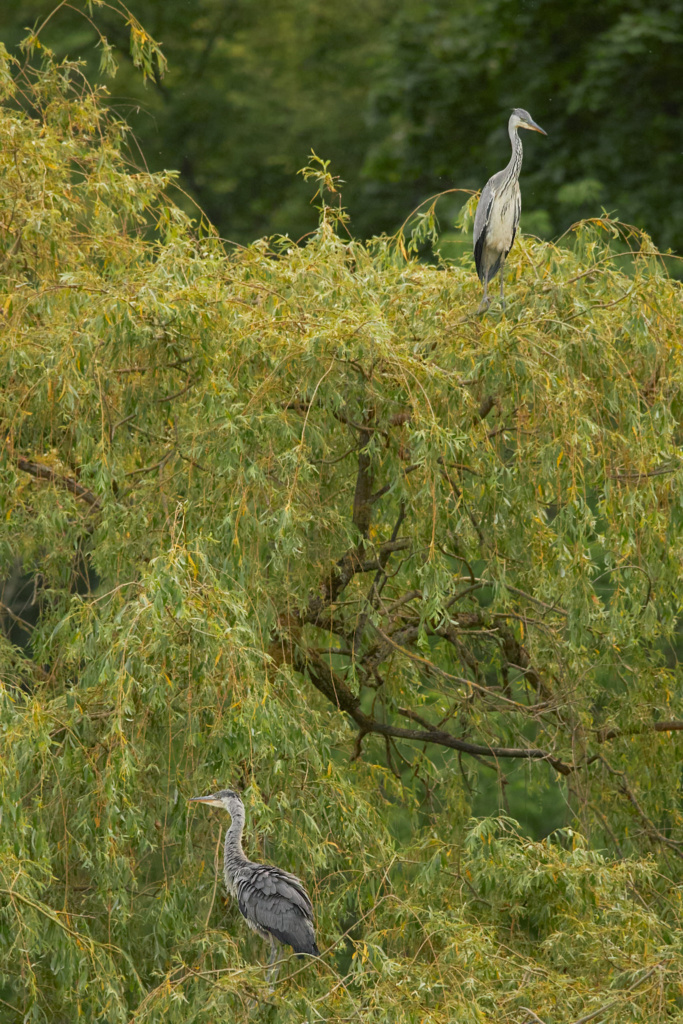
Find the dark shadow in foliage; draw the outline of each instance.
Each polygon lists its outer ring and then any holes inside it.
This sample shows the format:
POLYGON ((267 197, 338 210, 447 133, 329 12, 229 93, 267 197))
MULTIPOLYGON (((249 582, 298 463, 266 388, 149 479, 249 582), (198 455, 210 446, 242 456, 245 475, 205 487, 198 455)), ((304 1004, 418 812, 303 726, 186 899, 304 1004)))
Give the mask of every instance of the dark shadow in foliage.
MULTIPOLYGON (((27 657, 32 658, 32 634, 40 619, 43 601, 44 576, 39 572, 24 572, 21 559, 16 558, 11 573, 0 584, 0 628, 9 641, 21 650, 27 657)), ((101 582, 87 554, 79 548, 73 564, 69 589, 69 593, 81 596, 92 595, 101 582)))

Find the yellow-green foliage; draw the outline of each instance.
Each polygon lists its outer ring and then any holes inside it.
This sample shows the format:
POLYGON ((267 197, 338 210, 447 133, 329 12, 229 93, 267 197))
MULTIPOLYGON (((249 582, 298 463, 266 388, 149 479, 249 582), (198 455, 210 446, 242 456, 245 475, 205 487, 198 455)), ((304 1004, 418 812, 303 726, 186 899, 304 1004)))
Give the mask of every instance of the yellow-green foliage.
POLYGON ((68 64, 23 73, 3 59, 0 132, 1 336, 0 558, 3 575, 31 574, 39 613, 25 650, 2 640, 0 736, 0 1020, 199 1023, 226 1020, 565 1024, 606 1007, 595 1019, 650 1022, 683 1020, 680 932, 680 673, 674 652, 681 591, 681 293, 645 237, 604 219, 583 223, 558 247, 522 237, 509 258, 508 313, 476 318, 479 286, 470 264, 431 266, 404 257, 397 239, 350 240, 341 229, 333 179, 317 163, 321 227, 303 246, 278 238, 227 252, 208 226, 194 227, 165 195, 172 176, 135 172, 121 155, 125 131, 68 64), (321 961, 287 962, 270 996, 259 961, 265 953, 215 879, 225 819, 186 802, 217 784, 243 787, 248 815, 247 852, 303 875, 315 902, 321 961), (536 802, 552 800, 569 827, 542 841, 527 838, 504 817, 470 821, 473 801, 487 778, 536 802), (610 246, 615 235, 634 250, 624 269, 610 246))

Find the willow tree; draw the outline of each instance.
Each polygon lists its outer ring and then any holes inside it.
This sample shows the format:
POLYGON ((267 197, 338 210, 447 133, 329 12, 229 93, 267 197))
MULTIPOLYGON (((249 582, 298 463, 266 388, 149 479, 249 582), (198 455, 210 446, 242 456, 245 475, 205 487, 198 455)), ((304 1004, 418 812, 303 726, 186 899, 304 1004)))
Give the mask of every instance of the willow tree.
MULTIPOLYGON (((3 54, 0 158, 2 427, 0 552, 5 579, 22 564, 38 611, 26 650, 1 640, 0 1018, 9 1021, 205 1022, 223 1020, 565 1023, 579 1018, 681 1021, 680 880, 680 673, 676 656, 681 574, 681 294, 645 235, 603 218, 581 224, 558 246, 523 237, 508 262, 513 282, 507 315, 472 316, 479 290, 471 263, 428 265, 407 254, 402 237, 359 242, 348 235, 335 179, 314 159, 306 172, 320 208, 320 228, 302 247, 278 237, 227 250, 207 223, 193 224, 168 198, 174 176, 142 173, 126 159, 126 130, 70 62, 20 66, 3 54), (190 812, 187 797, 219 785, 241 787, 249 815, 248 852, 302 874, 315 900, 321 960, 290 961, 270 994, 259 961, 265 953, 217 882, 224 820, 190 812), (509 793, 522 788, 530 801, 555 800, 565 827, 545 839, 526 837, 507 814, 509 793), (498 817, 471 820, 472 806, 492 780, 500 802, 498 817)), ((7 631, 17 612, 2 608, 7 631)))

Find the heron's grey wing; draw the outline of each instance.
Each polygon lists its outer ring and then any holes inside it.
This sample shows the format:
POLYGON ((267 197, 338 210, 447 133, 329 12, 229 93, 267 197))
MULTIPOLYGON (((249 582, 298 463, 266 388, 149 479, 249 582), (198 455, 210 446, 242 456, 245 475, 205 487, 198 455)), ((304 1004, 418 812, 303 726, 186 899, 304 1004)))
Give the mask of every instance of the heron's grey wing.
POLYGON ((521 192, 518 185, 517 187, 514 201, 515 203, 515 214, 511 240, 510 239, 510 244, 505 253, 505 257, 506 259, 512 247, 520 221, 521 213, 521 192))
POLYGON ((485 275, 489 280, 494 275, 485 264, 484 255, 490 217, 505 171, 500 171, 492 177, 488 179, 482 189, 474 218, 474 259, 479 277, 479 281, 483 281, 485 275))
POLYGON ((484 253, 487 231, 491 213, 491 209, 496 196, 496 179, 499 175, 494 175, 487 183, 482 191, 475 214, 473 234, 475 264, 480 281, 484 282, 484 253))
POLYGON ((272 866, 251 864, 250 870, 237 880, 238 907, 243 916, 260 930, 270 933, 279 941, 291 945, 295 951, 317 954, 313 924, 313 910, 311 902, 302 883, 296 876, 272 866))

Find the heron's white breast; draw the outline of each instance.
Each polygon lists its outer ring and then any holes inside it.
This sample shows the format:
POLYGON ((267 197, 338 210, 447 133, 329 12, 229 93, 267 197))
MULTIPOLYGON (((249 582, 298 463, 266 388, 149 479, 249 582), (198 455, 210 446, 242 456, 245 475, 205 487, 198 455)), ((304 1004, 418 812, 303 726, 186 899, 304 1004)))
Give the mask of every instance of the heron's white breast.
POLYGON ((226 863, 224 874, 225 885, 228 893, 232 898, 236 899, 238 895, 237 888, 239 880, 239 873, 230 870, 226 863))
POLYGON ((506 252, 510 249, 516 228, 517 212, 519 205, 519 188, 515 184, 515 188, 509 190, 502 195, 498 195, 493 202, 486 234, 486 246, 498 252, 506 252))
POLYGON ((270 939, 270 933, 265 929, 261 927, 254 921, 248 917, 243 915, 246 923, 250 929, 261 937, 265 939, 270 939))

